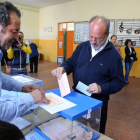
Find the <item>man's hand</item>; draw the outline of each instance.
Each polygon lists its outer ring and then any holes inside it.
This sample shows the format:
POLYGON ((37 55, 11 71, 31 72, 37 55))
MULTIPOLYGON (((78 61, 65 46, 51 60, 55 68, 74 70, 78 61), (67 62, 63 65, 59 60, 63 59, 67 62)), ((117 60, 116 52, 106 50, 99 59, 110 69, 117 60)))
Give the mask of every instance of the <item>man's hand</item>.
POLYGON ((22 42, 21 44, 20 40, 17 40, 18 44, 15 46, 22 47, 22 42))
POLYGON ((49 104, 49 100, 45 97, 45 93, 43 93, 38 89, 35 90, 31 92, 28 93, 34 98, 35 104, 42 102, 46 103, 44 104, 49 104))
POLYGON ((65 71, 63 67, 59 67, 53 70, 52 71, 52 75, 58 77, 56 78, 61 79, 62 75, 65 71))
POLYGON ((86 90, 89 92, 93 94, 100 94, 101 92, 101 88, 98 84, 94 83, 92 84, 90 84, 88 89, 86 90))
POLYGON ((42 92, 44 94, 45 94, 45 90, 43 90, 40 86, 34 85, 27 85, 23 86, 21 91, 24 92, 28 93, 26 92, 32 92, 34 90, 39 89, 41 93, 42 92))

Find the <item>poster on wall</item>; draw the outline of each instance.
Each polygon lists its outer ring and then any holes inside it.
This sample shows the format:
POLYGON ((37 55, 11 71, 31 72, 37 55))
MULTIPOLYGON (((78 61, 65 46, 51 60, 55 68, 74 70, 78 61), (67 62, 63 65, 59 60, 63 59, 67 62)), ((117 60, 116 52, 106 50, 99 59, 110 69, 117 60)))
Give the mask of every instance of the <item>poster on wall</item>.
MULTIPOLYGON (((75 22, 74 38, 74 43, 76 44, 80 44, 82 42, 89 40, 88 36, 89 38, 89 22, 88 21, 84 21, 82 22, 75 22)), ((110 20, 110 27, 108 39, 110 39, 110 37, 114 34, 114 30, 115 24, 114 20, 110 20)))
POLYGON ((114 35, 115 31, 115 20, 111 19, 110 18, 110 23, 109 34, 108 38, 110 41, 111 36, 114 35))
POLYGON ((126 40, 127 39, 131 39, 132 43, 132 46, 140 47, 140 19, 120 19, 116 20, 116 28, 115 26, 116 31, 117 41, 118 41, 122 42, 123 46, 126 40))
POLYGON ((74 43, 77 44, 82 43, 80 42, 87 41, 88 40, 89 30, 89 22, 75 22, 75 26, 74 37, 74 43))

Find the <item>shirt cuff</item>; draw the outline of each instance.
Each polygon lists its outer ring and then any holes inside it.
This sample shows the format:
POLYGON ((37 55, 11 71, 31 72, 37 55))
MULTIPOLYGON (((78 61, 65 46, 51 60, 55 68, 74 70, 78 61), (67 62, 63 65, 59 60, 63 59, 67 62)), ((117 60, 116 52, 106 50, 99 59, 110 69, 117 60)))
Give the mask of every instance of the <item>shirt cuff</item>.
POLYGON ((28 93, 25 93, 25 95, 19 97, 21 101, 25 103, 27 106, 28 107, 29 107, 33 106, 35 102, 33 97, 28 93))

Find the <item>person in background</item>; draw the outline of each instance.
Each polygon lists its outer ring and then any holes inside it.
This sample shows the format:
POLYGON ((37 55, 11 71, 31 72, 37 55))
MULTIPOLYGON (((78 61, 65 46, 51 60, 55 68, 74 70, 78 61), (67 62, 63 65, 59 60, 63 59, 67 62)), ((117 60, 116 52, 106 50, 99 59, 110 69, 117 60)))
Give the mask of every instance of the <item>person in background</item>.
POLYGON ((136 56, 136 52, 134 48, 132 46, 132 41, 129 39, 128 38, 125 42, 125 47, 126 45, 125 50, 125 85, 129 84, 128 79, 130 71, 131 71, 134 59, 136 56))
POLYGON ((115 45, 116 50, 117 50, 121 57, 121 58, 123 62, 122 52, 121 54, 121 49, 122 43, 121 42, 117 42, 115 45))
POLYGON ((116 35, 112 35, 110 41, 115 47, 116 39, 117 41, 117 36, 116 35))
POLYGON ((7 56, 7 50, 3 49, 5 50, 2 50, 3 56, 2 55, 1 66, 1 71, 6 74, 6 65, 9 65, 9 60, 7 56))
POLYGON ((0 140, 25 140, 25 138, 23 134, 19 128, 13 124, 7 123, 9 122, 0 121, 0 140))
POLYGON ((29 55, 30 63, 30 72, 28 73, 33 73, 33 68, 34 70, 34 73, 36 73, 38 72, 38 56, 39 54, 37 49, 37 45, 34 43, 33 42, 31 39, 27 42, 29 42, 30 47, 32 51, 33 52, 29 55), (33 67, 34 64, 34 68, 33 67))
POLYGON ((26 63, 26 58, 27 54, 31 54, 32 51, 31 50, 29 45, 24 43, 23 41, 24 37, 24 36, 23 32, 19 31, 18 33, 19 39, 20 42, 16 42, 12 44, 12 45, 8 50, 8 58, 11 59, 11 75, 15 75, 20 74, 29 75, 27 74, 26 63))
MULTIPOLYGON (((91 97, 99 100, 103 101, 103 105, 101 111, 100 128, 99 132, 103 133, 104 134, 105 133, 105 129, 107 117, 108 104, 109 98, 110 95, 115 93, 119 91, 123 88, 124 84, 123 70, 121 57, 120 56, 111 42, 109 42, 107 38, 108 38, 109 33, 110 21, 104 17, 98 16, 93 16, 89 22, 89 41, 82 42, 82 43, 78 45, 76 49, 70 58, 63 62, 61 66, 53 70, 52 71, 53 76, 55 76, 60 79, 63 73, 66 71, 67 75, 73 72, 73 83, 74 83, 73 87, 74 91, 79 92, 76 88, 77 85, 80 80, 84 84, 88 85, 87 91, 92 94, 91 97)), ((92 117, 91 118, 86 121, 90 123, 91 128, 94 121, 95 122, 94 118, 92 117)), ((95 115, 93 114, 90 115, 93 116, 95 115)), ((84 100, 83 103, 84 105, 84 100)))
MULTIPOLYGON (((27 92, 22 96, 13 98, 3 101, 0 100, 0 120, 7 121, 9 121, 8 122, 17 117, 26 113, 27 110, 35 104, 42 102, 46 103, 47 105, 48 101, 47 98, 45 96, 45 92, 40 86, 30 85, 26 85, 15 80, 12 77, 1 72, 1 68, 0 70, 0 97, 1 95, 1 89, 8 90, 8 91, 23 92, 27 92)), ((20 29, 20 20, 21 14, 19 10, 12 4, 9 2, 0 2, 0 60, 1 62, 2 56, 2 52, 1 50, 5 49, 8 50, 12 44, 13 42, 17 41, 20 43, 19 39, 18 32, 20 29)))

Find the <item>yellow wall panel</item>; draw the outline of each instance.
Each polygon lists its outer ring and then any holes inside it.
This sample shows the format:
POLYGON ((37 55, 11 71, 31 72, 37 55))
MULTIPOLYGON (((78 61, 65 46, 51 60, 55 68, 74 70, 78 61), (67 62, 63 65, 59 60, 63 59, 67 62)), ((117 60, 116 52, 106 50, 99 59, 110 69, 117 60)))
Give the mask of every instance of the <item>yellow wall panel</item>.
POLYGON ((40 45, 39 50, 40 52, 43 56, 43 60, 54 61, 52 62, 57 62, 57 40, 41 40, 40 38, 39 43, 39 47, 40 45))
POLYGON ((74 51, 79 44, 74 44, 73 48, 73 52, 74 51))
MULTIPOLYGON (((39 48, 39 39, 31 39, 33 40, 33 44, 34 42, 39 48)), ((25 41, 30 39, 25 39, 22 41, 26 43, 27 42, 25 41)))

